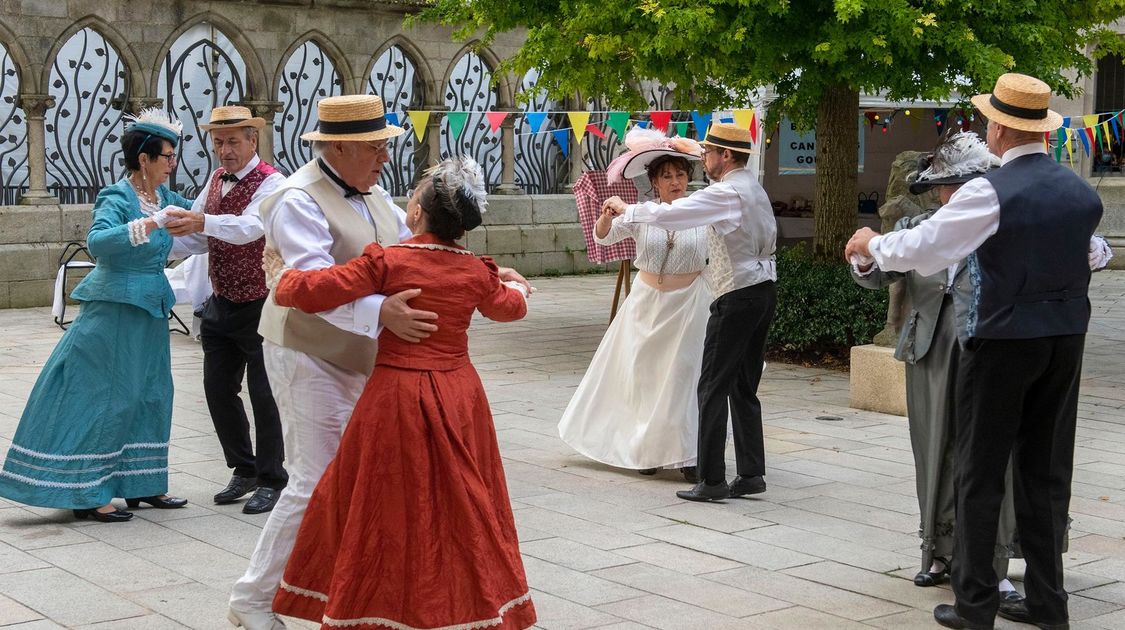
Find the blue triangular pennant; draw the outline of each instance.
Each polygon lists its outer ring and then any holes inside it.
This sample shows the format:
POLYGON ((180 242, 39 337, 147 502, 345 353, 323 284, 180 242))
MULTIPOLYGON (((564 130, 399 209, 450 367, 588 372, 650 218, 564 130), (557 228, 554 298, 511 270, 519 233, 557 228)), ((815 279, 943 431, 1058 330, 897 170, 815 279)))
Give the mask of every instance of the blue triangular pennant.
POLYGON ((637 127, 641 128, 645 128, 647 129, 649 125, 649 121, 635 121, 634 124, 637 127))
POLYGON ((1069 128, 1070 126, 1070 117, 1063 117, 1062 125, 1061 126, 1065 128, 1069 128))
POLYGON ((697 140, 703 141, 711 123, 712 113, 702 114, 696 110, 691 111, 691 118, 696 130, 697 140))
POLYGON ((398 113, 394 112, 385 112, 385 118, 387 123, 394 126, 399 126, 399 117, 398 113))
POLYGON ((569 143, 570 129, 558 129, 551 132, 559 146, 564 156, 565 157, 569 157, 569 143))
POLYGON ((537 133, 540 131, 542 126, 548 115, 548 112, 526 112, 525 117, 527 122, 531 127, 531 133, 537 133))

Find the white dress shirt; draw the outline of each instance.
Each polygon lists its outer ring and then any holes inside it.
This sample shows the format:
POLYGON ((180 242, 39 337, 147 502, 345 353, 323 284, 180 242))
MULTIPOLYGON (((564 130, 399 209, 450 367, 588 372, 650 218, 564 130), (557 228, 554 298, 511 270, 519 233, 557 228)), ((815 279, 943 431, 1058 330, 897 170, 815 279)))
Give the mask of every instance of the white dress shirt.
MULTIPOLYGON (((871 255, 880 269, 890 271, 915 271, 921 275, 931 275, 946 267, 950 285, 955 275, 960 261, 974 251, 999 229, 1000 205, 995 189, 988 180, 978 177, 964 184, 954 193, 949 202, 927 219, 911 229, 899 230, 871 238, 869 245, 871 255)), ((1093 235, 1089 244, 1089 264, 1092 271, 1105 266, 1114 255, 1102 236, 1093 235)), ((1002 166, 1016 158, 1037 153, 1047 153, 1044 144, 1038 142, 1015 147, 1005 152, 1001 160, 1002 166)))
POLYGON ((741 224, 741 201, 739 195, 731 184, 720 181, 669 203, 650 201, 629 205, 623 214, 625 223, 652 223, 667 230, 682 230, 711 225, 721 237, 739 228, 741 224))
MULTIPOLYGON (((276 172, 264 178, 241 215, 204 215, 204 228, 202 232, 175 239, 173 251, 170 255, 170 259, 182 258, 192 254, 202 254, 208 252, 207 237, 213 237, 235 245, 247 244, 264 236, 264 229, 258 210, 259 201, 277 190, 286 177, 282 173, 276 172)), ((213 173, 193 202, 191 211, 203 214, 209 194, 213 173)), ((235 174, 240 180, 244 178, 262 162, 258 155, 254 155, 247 165, 235 174)), ((221 181, 221 198, 229 193, 237 182, 221 181)))
MULTIPOLYGON (((336 264, 330 252, 334 241, 329 231, 328 222, 320 208, 309 194, 299 189, 290 189, 283 192, 270 214, 264 227, 282 257, 290 267, 301 270, 312 270, 325 268, 336 264)), ((351 303, 316 314, 344 331, 375 338, 380 334, 379 313, 385 296, 375 294, 362 297, 351 303)), ((412 234, 405 224, 406 213, 395 205, 389 193, 375 185, 371 192, 382 196, 395 213, 398 225, 398 240, 408 240, 412 234)), ((368 222, 374 224, 363 197, 357 195, 343 200, 368 222)), ((343 195, 345 191, 331 180, 326 180, 343 195)), ((258 200, 251 202, 256 216, 258 200)))
MULTIPOLYGON (((928 219, 912 229, 892 232, 872 238, 869 244, 871 254, 880 268, 889 271, 916 271, 922 275, 931 275, 955 264, 976 250, 999 229, 1000 205, 995 189, 987 179, 978 177, 962 185, 953 195, 950 200, 928 219)), ((1041 141, 1011 148, 1002 155, 1001 166, 1019 157, 1047 151, 1041 141)))

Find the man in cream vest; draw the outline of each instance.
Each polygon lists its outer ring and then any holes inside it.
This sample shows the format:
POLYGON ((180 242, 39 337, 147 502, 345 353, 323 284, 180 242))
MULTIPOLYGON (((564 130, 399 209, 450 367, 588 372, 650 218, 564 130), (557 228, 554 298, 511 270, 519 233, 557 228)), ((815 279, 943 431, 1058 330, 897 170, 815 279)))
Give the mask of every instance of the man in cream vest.
MULTIPOLYGON (((383 325, 404 339, 419 340, 437 328, 424 320, 436 319, 436 314, 410 309, 405 302, 420 292, 412 289, 389 297, 371 295, 336 309, 313 315, 275 305, 271 295, 266 299, 259 326, 267 371, 281 416, 290 477, 262 532, 246 573, 233 587, 228 618, 233 624, 252 630, 276 630, 286 627, 270 610, 309 498, 326 467, 334 456, 345 425, 373 367, 378 333, 383 325)), ((375 184, 389 158, 387 140, 403 133, 403 129, 386 123, 382 101, 377 96, 352 95, 325 98, 318 103, 318 129, 301 137, 312 142, 318 156, 285 180, 277 191, 260 201, 259 211, 265 227, 266 246, 277 251, 287 266, 299 269, 316 269, 351 260, 369 243, 392 244, 409 237, 404 212, 394 205, 389 194, 375 184)))
POLYGON ((709 501, 765 492, 765 467, 761 405, 756 395, 762 372, 767 333, 774 316, 776 301, 776 271, 775 258, 776 224, 768 197, 757 180, 756 174, 745 167, 752 147, 750 132, 733 124, 719 123, 711 126, 704 141, 703 164, 712 185, 671 203, 648 202, 630 205, 613 196, 604 203, 617 214, 624 214, 625 222, 646 222, 671 231, 709 225, 708 268, 703 272, 716 297, 710 308, 698 394, 700 404, 697 467, 701 482, 689 490, 676 492, 680 498, 696 501, 709 501), (728 411, 733 423, 737 469, 737 477, 728 485, 725 476, 725 452, 728 411))

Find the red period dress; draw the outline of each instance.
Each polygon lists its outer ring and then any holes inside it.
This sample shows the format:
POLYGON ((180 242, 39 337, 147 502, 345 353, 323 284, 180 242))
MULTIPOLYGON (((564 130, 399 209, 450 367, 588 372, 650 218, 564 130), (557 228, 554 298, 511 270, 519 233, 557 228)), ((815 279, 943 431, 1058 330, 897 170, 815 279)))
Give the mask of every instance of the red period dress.
POLYGON ((481 628, 524 629, 537 620, 527 585, 490 408, 478 374, 468 358, 467 332, 474 309, 496 321, 514 321, 527 314, 524 296, 500 283, 494 263, 425 233, 395 246, 370 245, 350 263, 316 271, 286 271, 275 292, 276 303, 310 312, 324 311, 372 293, 393 294, 412 287, 423 290, 410 306, 438 313, 438 331, 415 345, 386 332, 380 336, 375 368, 347 426, 336 456, 314 491, 273 606, 277 613, 323 622, 322 628, 353 627, 466 630, 481 628))

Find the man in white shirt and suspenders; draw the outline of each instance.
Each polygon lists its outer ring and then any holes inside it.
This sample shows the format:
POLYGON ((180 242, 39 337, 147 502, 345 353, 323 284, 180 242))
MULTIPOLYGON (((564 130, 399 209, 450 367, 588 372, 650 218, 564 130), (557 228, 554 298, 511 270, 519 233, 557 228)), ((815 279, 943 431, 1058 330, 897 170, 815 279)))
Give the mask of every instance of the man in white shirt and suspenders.
POLYGON ((630 205, 613 196, 604 203, 617 214, 624 214, 626 222, 646 222, 671 231, 709 225, 708 266, 703 274, 716 297, 710 308, 698 394, 700 404, 697 470, 701 481, 689 490, 676 492, 680 498, 695 501, 711 501, 765 492, 765 463, 761 406, 756 394, 762 373, 767 334, 774 315, 776 303, 776 265, 775 261, 776 223, 768 197, 753 172, 745 167, 752 145, 750 132, 731 123, 718 123, 711 126, 704 141, 703 165, 712 183, 708 187, 670 203, 648 202, 630 205), (733 426, 737 467, 737 477, 728 485, 725 476, 725 451, 728 408, 733 426))

